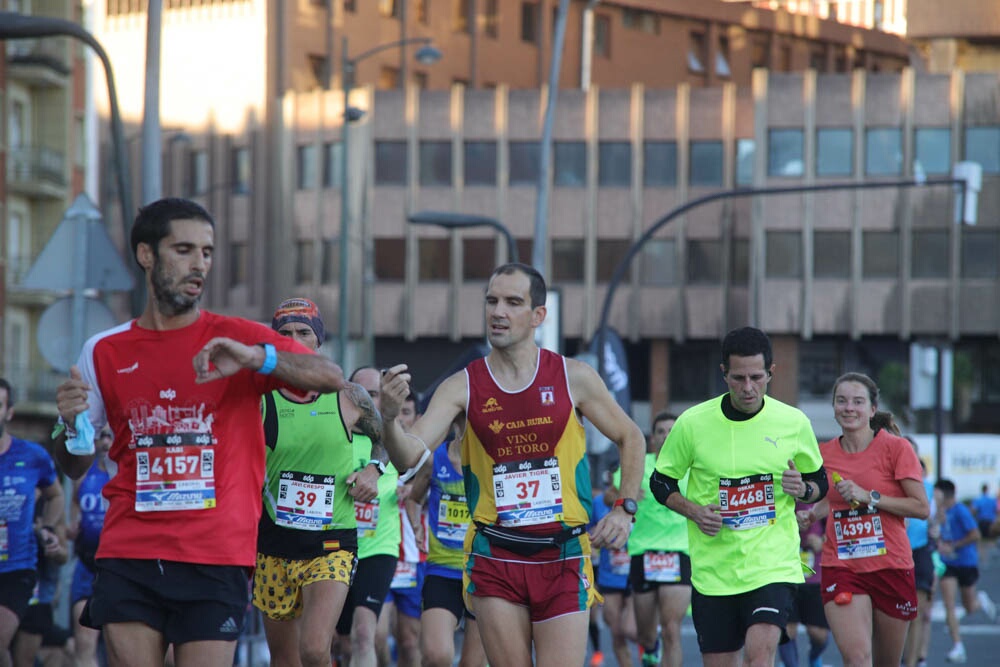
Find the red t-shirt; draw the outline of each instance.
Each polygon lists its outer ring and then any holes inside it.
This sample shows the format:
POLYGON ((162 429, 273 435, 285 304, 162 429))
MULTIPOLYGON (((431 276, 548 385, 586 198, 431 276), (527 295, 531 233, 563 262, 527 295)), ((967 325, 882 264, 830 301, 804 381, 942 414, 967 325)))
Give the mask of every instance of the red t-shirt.
POLYGON ((245 370, 230 377, 197 385, 192 360, 205 343, 215 337, 227 337, 250 345, 265 341, 284 351, 309 352, 306 348, 258 323, 203 311, 196 322, 181 329, 166 331, 143 330, 133 320, 92 337, 85 345, 78 364, 84 380, 93 388, 88 398, 90 419, 96 427, 108 422, 114 433, 114 443, 109 453, 113 475, 102 491, 109 504, 96 558, 162 559, 201 564, 252 566, 255 562, 257 526, 261 510, 261 493, 265 462, 260 396, 284 385, 272 376, 245 370))
POLYGON ((857 572, 868 572, 884 569, 913 569, 911 548, 906 535, 904 518, 886 511, 869 511, 866 504, 853 509, 834 488, 833 473, 838 473, 845 480, 851 480, 864 489, 878 491, 883 498, 906 496, 900 480, 911 479, 922 484, 922 470, 918 459, 909 441, 883 430, 879 431, 866 449, 858 453, 847 453, 842 448, 838 437, 820 445, 830 489, 827 496, 830 505, 822 561, 823 568, 845 567, 857 572))

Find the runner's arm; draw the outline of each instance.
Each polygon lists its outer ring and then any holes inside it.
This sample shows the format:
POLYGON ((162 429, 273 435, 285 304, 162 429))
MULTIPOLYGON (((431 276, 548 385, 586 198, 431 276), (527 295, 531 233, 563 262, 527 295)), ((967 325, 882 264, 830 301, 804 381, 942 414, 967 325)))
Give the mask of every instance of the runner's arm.
POLYGON ((459 371, 442 382, 434 393, 426 411, 413 425, 407 434, 396 420, 399 407, 410 393, 410 376, 404 363, 387 370, 382 379, 382 405, 384 417, 384 441, 391 460, 402 475, 408 470, 419 463, 420 459, 428 449, 428 443, 433 447, 444 440, 455 417, 464 412, 468 395, 465 371, 459 371))

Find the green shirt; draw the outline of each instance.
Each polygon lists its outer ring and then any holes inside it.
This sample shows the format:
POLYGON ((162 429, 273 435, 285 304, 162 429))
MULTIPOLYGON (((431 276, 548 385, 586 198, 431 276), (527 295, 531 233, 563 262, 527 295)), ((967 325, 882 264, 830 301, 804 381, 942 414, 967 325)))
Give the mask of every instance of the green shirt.
MULTIPOLYGON (((399 556, 401 539, 401 527, 397 493, 398 473, 391 463, 386 465, 386 472, 378 479, 378 496, 374 504, 377 509, 377 516, 373 507, 355 503, 356 511, 364 513, 366 517, 358 522, 358 555, 359 559, 377 555, 399 556), (374 530, 369 529, 374 522, 374 530)), ((355 468, 359 470, 368 464, 371 458, 371 441, 367 436, 355 434, 354 438, 355 468)))
POLYGON ((724 525, 716 536, 708 537, 691 521, 688 527, 693 586, 703 595, 732 595, 750 591, 770 583, 800 583, 804 582, 799 554, 799 535, 794 511, 796 499, 781 492, 781 477, 791 458, 802 473, 816 472, 823 464, 809 419, 801 411, 768 396, 760 412, 745 421, 731 421, 722 412, 722 396, 687 409, 676 421, 658 457, 655 470, 677 480, 689 474, 686 498, 699 505, 718 504, 723 506, 724 525))
MULTIPOLYGON (((688 552, 688 536, 687 519, 682 515, 660 504, 651 492, 649 481, 656 465, 657 454, 647 453, 644 461, 645 465, 634 526, 628 541, 628 551, 631 556, 641 555, 649 551, 671 551, 688 552)), ((614 484, 620 488, 620 469, 614 475, 614 484)), ((687 485, 685 478, 679 485, 683 494, 687 485)))

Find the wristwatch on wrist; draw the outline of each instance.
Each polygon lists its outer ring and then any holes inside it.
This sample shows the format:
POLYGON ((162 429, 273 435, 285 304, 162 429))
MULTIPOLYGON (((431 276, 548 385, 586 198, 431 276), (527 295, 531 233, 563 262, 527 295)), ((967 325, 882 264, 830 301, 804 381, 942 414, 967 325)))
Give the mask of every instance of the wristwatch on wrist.
POLYGON ((67 439, 75 438, 77 434, 74 428, 64 421, 60 414, 53 428, 50 439, 55 440, 64 434, 67 439))
POLYGON ((634 517, 638 509, 637 502, 631 498, 623 498, 618 499, 614 502, 612 508, 621 507, 624 512, 634 517))
POLYGON ((804 485, 805 486, 805 490, 802 496, 797 499, 803 502, 809 502, 809 500, 812 496, 813 492, 812 488, 807 481, 804 485))
POLYGON ((375 465, 378 470, 380 476, 385 474, 386 470, 386 464, 378 459, 373 459, 369 461, 368 465, 375 465))
POLYGON ((868 506, 871 510, 872 509, 876 508, 881 500, 881 494, 876 490, 869 491, 870 499, 868 506))

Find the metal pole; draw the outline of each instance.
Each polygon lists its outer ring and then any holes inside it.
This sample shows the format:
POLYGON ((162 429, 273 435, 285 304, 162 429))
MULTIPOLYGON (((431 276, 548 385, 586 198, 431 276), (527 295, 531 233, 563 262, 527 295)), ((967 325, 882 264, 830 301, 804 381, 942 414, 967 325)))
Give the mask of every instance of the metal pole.
MULTIPOLYGON (((408 82, 408 61, 406 51, 401 49, 400 54, 400 66, 399 70, 400 74, 396 87, 400 90, 405 90, 408 82)), ((407 0, 400 0, 398 5, 399 9, 400 31, 400 42, 406 42, 407 38, 407 0)))
POLYGON ((162 0, 148 0, 146 57, 142 130, 142 201, 144 205, 159 199, 162 195, 160 111, 159 97, 160 79, 162 0))
POLYGON ((540 149, 538 184, 538 195, 536 199, 535 222, 531 261, 534 268, 541 272, 544 277, 547 273, 545 262, 546 256, 545 249, 547 237, 549 198, 549 176, 552 148, 552 137, 562 55, 565 36, 566 19, 568 11, 568 0, 560 0, 556 19, 554 44, 550 61, 549 78, 546 105, 540 149))
POLYGON ((342 37, 341 72, 341 85, 343 92, 343 110, 341 140, 341 219, 339 248, 340 264, 339 268, 338 329, 338 363, 347 364, 347 354, 349 318, 348 296, 349 266, 349 237, 350 225, 348 196, 349 190, 348 168, 349 164, 349 108, 350 92, 353 85, 354 63, 348 58, 348 39, 346 35, 342 37))
MULTIPOLYGON (((133 208, 129 163, 112 67, 106 52, 93 35, 77 24, 63 19, 44 17, 28 16, 12 12, 0 12, 0 39, 33 38, 55 36, 71 36, 83 42, 93 49, 104 67, 108 91, 111 120, 111 131, 115 157, 115 174, 121 209, 124 247, 129 248, 131 224, 135 212, 133 208)), ((144 299, 145 277, 132 257, 125 260, 136 278, 131 301, 133 317, 140 315, 144 299)))
POLYGON ((670 211, 645 231, 629 248, 626 254, 619 262, 607 287, 596 332, 598 356, 598 369, 602 379, 604 376, 604 361, 605 331, 614 295, 633 259, 657 231, 679 216, 701 205, 715 201, 735 198, 826 191, 919 187, 939 185, 960 185, 963 193, 967 187, 966 179, 938 179, 868 182, 856 182, 765 188, 750 188, 717 192, 694 199, 670 211))
POLYGON ((943 371, 943 360, 944 344, 936 341, 934 345, 935 355, 935 399, 934 416, 936 459, 936 478, 939 482, 942 478, 944 417, 942 381, 943 371))

